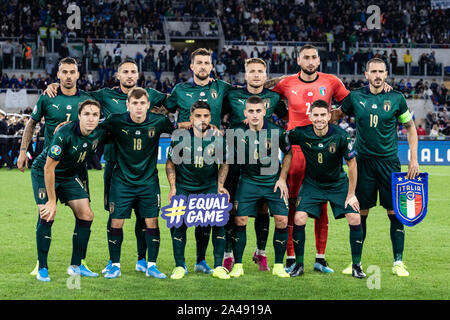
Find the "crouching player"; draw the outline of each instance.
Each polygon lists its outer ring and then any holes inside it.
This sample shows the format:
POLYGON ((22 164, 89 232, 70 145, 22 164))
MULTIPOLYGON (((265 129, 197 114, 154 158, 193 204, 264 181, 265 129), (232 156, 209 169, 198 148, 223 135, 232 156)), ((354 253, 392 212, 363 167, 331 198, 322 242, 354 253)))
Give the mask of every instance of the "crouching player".
POLYGON ((121 275, 120 264, 121 249, 123 240, 123 228, 124 220, 131 218, 131 211, 133 207, 139 211, 141 218, 145 218, 146 230, 145 236, 148 253, 148 261, 146 275, 158 278, 166 278, 166 275, 160 272, 156 265, 160 244, 160 233, 158 225, 158 219, 160 204, 160 191, 157 168, 159 140, 162 133, 172 133, 174 127, 167 116, 150 112, 149 109, 150 105, 149 96, 145 89, 137 87, 129 91, 127 101, 127 112, 112 114, 99 125, 110 133, 117 152, 116 157, 117 162, 113 170, 109 198, 109 207, 112 220, 108 243, 109 250, 112 266, 104 276, 108 279, 116 278, 121 275))
POLYGON ((62 126, 56 133, 50 144, 33 163, 31 173, 34 196, 39 209, 40 217, 36 232, 37 251, 39 263, 38 280, 48 282, 50 278, 48 271, 47 259, 51 241, 51 229, 56 215, 58 199, 70 207, 75 215, 76 220, 73 238, 73 247, 71 263, 68 269, 68 275, 78 275, 90 277, 95 277, 99 275, 91 272, 88 268, 80 264, 86 253, 91 230, 91 226, 94 216, 89 203, 89 197, 84 185, 78 176, 81 171, 85 169, 86 162, 94 151, 99 143, 103 143, 105 138, 105 130, 97 128, 101 112, 99 103, 93 100, 86 100, 78 105, 78 120, 62 126))
POLYGON ((308 215, 316 219, 320 218, 322 205, 329 200, 335 219, 346 217, 350 228, 350 241, 352 261, 352 276, 362 278, 366 277, 361 267, 361 259, 363 235, 359 210, 359 203, 355 195, 357 175, 356 153, 351 139, 347 133, 339 127, 329 123, 331 116, 328 103, 322 100, 318 100, 312 103, 310 117, 312 124, 301 127, 297 127, 288 132, 289 142, 293 145, 299 145, 305 155, 306 163, 305 178, 298 195, 294 220, 293 235, 294 248, 296 256, 296 264, 290 273, 291 277, 301 276, 304 272, 303 262, 305 242, 305 228, 308 215), (342 157, 346 160, 349 172, 348 178, 342 167, 342 157))
POLYGON ((275 254, 275 262, 272 274, 282 277, 289 277, 283 266, 283 261, 286 250, 288 237, 288 199, 288 191, 286 180, 292 157, 291 147, 287 142, 286 133, 282 128, 264 119, 266 111, 263 100, 258 96, 252 96, 247 99, 244 112, 249 124, 240 124, 234 128, 234 147, 237 159, 237 164, 241 164, 240 178, 236 193, 235 205, 237 210, 235 220, 236 226, 232 238, 235 263, 230 273, 231 277, 237 278, 244 275, 242 259, 246 243, 246 227, 249 216, 255 217, 257 213, 257 203, 261 200, 267 201, 270 214, 274 217, 275 227, 273 242, 275 254), (281 169, 278 157, 279 149, 285 154, 281 169), (240 158, 245 155, 245 159, 240 158))
MULTIPOLYGON (((203 101, 197 101, 192 106, 190 112, 191 129, 185 131, 189 133, 187 137, 183 136, 177 141, 172 140, 169 156, 166 165, 166 174, 170 184, 169 203, 173 195, 207 194, 228 193, 223 187, 229 167, 225 162, 226 158, 226 138, 213 136, 213 131, 210 127, 211 111, 209 104, 203 101), (185 157, 188 161, 180 162, 185 157), (216 164, 220 162, 220 170, 216 164)), ((214 261, 214 271, 207 265, 205 257, 211 231, 211 226, 196 226, 196 235, 200 232, 206 235, 208 242, 200 241, 197 236, 197 260, 194 271, 210 274, 220 279, 229 279, 228 271, 222 265, 225 248, 225 227, 212 226, 212 238, 214 261)), ((185 274, 185 259, 184 255, 186 243, 186 225, 182 224, 179 228, 172 227, 171 232, 175 262, 176 266, 171 276, 172 279, 182 279, 185 274)))

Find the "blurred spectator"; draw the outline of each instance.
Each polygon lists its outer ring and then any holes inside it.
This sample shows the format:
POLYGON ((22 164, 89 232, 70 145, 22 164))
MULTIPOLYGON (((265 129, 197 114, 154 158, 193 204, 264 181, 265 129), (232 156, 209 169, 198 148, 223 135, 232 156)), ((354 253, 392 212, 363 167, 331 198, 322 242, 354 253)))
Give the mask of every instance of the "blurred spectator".
POLYGON ((427 133, 425 129, 421 127, 423 126, 420 124, 419 123, 417 130, 417 135, 420 136, 426 136, 427 133))

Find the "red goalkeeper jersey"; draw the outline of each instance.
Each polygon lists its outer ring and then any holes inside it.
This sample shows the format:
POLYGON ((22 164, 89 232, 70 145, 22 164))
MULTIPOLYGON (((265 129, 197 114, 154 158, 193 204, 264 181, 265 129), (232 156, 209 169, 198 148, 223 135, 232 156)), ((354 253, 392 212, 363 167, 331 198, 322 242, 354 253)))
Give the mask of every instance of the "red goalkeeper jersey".
POLYGON ((314 81, 307 82, 300 79, 300 73, 284 78, 273 89, 273 91, 277 92, 288 100, 288 110, 289 114, 288 131, 298 126, 304 126, 312 123, 309 118, 311 104, 315 101, 320 99, 326 101, 330 106, 333 98, 339 102, 343 100, 349 93, 341 81, 335 75, 319 72, 317 77, 314 81))

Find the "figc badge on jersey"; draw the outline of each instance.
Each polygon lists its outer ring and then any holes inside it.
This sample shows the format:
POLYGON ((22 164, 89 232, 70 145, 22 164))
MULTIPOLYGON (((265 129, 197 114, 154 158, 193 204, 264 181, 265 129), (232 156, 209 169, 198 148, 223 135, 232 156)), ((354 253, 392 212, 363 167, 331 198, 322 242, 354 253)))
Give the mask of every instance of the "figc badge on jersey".
POLYGON ((407 173, 403 172, 394 172, 391 176, 392 193, 394 210, 398 220, 407 226, 413 226, 422 221, 425 217, 427 212, 428 198, 428 173, 421 173, 414 179, 405 179, 407 173))

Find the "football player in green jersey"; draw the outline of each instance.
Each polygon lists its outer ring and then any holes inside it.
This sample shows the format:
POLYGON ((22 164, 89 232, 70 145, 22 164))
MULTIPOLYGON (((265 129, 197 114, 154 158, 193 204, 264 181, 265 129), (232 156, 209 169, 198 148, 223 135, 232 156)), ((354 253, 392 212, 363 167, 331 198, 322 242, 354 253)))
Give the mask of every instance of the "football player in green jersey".
MULTIPOLYGON (((272 91, 263 87, 267 78, 267 69, 265 61, 259 58, 250 58, 245 61, 245 74, 246 86, 232 89, 225 98, 222 113, 227 114, 230 118, 230 124, 233 127, 247 121, 244 112, 246 101, 250 96, 256 95, 262 98, 266 109, 265 119, 271 120, 274 113, 280 118, 284 118, 287 114, 287 109, 285 104, 278 93, 272 91)), ((262 201, 258 206, 258 213, 255 218, 255 227, 257 247, 253 255, 253 260, 258 266, 261 271, 269 271, 265 249, 269 232, 269 227, 270 217, 268 214, 267 202, 262 201)), ((223 266, 229 270, 232 269, 234 262, 232 251, 232 243, 231 236, 234 226, 234 219, 230 219, 226 227, 226 234, 227 244, 223 266)), ((230 165, 229 171, 225 185, 230 194, 230 202, 234 202, 235 193, 239 176, 239 165, 230 165)), ((235 209, 233 209, 230 214, 235 215, 235 209)))
MULTIPOLYGON (((244 273, 242 259, 246 243, 246 228, 248 217, 256 215, 257 203, 263 199, 267 201, 270 213, 274 217, 275 227, 273 242, 275 254, 275 263, 273 269, 273 274, 282 277, 289 277, 283 266, 284 255, 286 250, 288 235, 287 223, 288 219, 288 205, 287 201, 288 191, 286 180, 288 170, 291 162, 292 154, 290 146, 287 142, 286 133, 282 128, 264 119, 266 110, 262 99, 258 96, 252 96, 246 100, 246 108, 244 112, 249 124, 241 124, 235 128, 233 139, 236 158, 230 155, 230 160, 236 160, 241 169, 239 182, 236 193, 235 205, 237 209, 235 220, 236 226, 233 235, 233 247, 235 263, 229 275, 234 278, 242 277, 244 273), (283 163, 281 169, 278 157, 279 149, 284 153, 283 163)), ((230 144, 230 137, 226 138, 230 144)))
MULTIPOLYGON (((223 185, 228 171, 228 166, 225 162, 226 158, 226 140, 222 136, 216 137, 210 127, 211 114, 209 105, 203 101, 197 101, 192 105, 190 118, 192 126, 187 136, 181 136, 176 142, 173 135, 166 167, 166 172, 170 186, 169 201, 173 195, 207 194, 228 193, 223 185), (179 161, 186 157, 189 161, 179 161), (220 170, 216 169, 220 162, 220 170), (173 152, 178 149, 178 153, 173 152)), ((224 227, 212 226, 212 241, 214 249, 214 271, 207 264, 205 258, 208 243, 197 242, 197 259, 195 267, 196 272, 212 273, 214 277, 221 279, 229 279, 230 277, 222 264, 225 247, 225 232, 224 227)), ((171 276, 172 279, 182 279, 185 274, 185 262, 184 253, 186 242, 186 225, 184 224, 177 228, 173 227, 171 231, 174 255, 176 266, 171 276)), ((198 226, 195 234, 202 233, 209 238, 211 231, 211 226, 202 227, 198 226)))
POLYGON ((75 215, 76 221, 73 236, 73 248, 71 264, 67 271, 69 275, 79 275, 89 277, 95 277, 99 275, 92 272, 81 264, 81 260, 85 257, 91 231, 90 230, 94 215, 90 206, 88 192, 79 177, 79 172, 84 169, 88 158, 95 150, 98 144, 104 142, 106 131, 97 127, 101 113, 99 103, 93 100, 87 100, 79 104, 78 121, 74 121, 60 128, 56 133, 52 141, 37 158, 33 164, 31 172, 33 188, 36 203, 39 209, 40 219, 36 231, 36 237, 39 266, 37 280, 48 282, 50 278, 48 272, 47 258, 51 241, 51 230, 56 214, 58 199, 70 207, 75 215))
MULTIPOLYGON (((356 125, 356 143, 358 170, 358 181, 356 189, 356 194, 360 203, 364 240, 367 232, 366 223, 370 208, 376 205, 378 192, 380 197, 380 203, 387 211, 390 222, 390 234, 394 258, 393 273, 398 276, 408 276, 409 274, 403 262, 404 240, 405 234, 404 226, 396 217, 393 209, 391 183, 391 173, 401 171, 400 162, 398 158, 397 133, 397 123, 401 123, 406 128, 408 141, 410 149, 410 160, 406 179, 414 179, 419 173, 419 167, 417 159, 418 138, 414 122, 408 109, 406 101, 402 93, 394 90, 387 92, 383 90, 388 73, 385 62, 379 58, 374 58, 367 62, 365 75, 370 85, 353 91, 345 99, 338 113, 344 113, 355 117, 356 125)), ((350 274, 350 269, 346 268, 343 273, 350 274)))
MULTIPOLYGON (((60 124, 64 122, 78 119, 78 107, 79 103, 85 101, 91 97, 77 88, 76 83, 79 77, 78 67, 75 59, 69 57, 62 59, 59 63, 57 76, 61 84, 59 91, 59 96, 52 98, 45 95, 40 96, 35 106, 30 119, 27 123, 23 133, 19 156, 17 162, 17 166, 20 171, 24 172, 24 167, 28 166, 28 160, 26 155, 27 149, 32 139, 34 130, 37 124, 44 117, 46 123, 44 137, 45 135, 44 147, 48 146, 52 140, 56 127, 60 124)), ((88 180, 87 169, 80 172, 80 178, 88 190, 88 180)), ((35 268, 30 275, 36 275, 38 270, 38 262, 35 268)), ((83 265, 87 268, 86 264, 83 256, 83 265)))
POLYGON ((157 269, 156 262, 159 250, 160 240, 160 234, 158 224, 158 219, 160 203, 160 190, 156 165, 158 156, 159 138, 162 133, 172 133, 174 127, 167 116, 148 111, 150 106, 149 96, 145 89, 137 87, 129 91, 127 104, 128 112, 112 114, 99 125, 110 132, 116 148, 116 165, 113 170, 109 201, 110 212, 112 220, 108 245, 112 264, 111 268, 104 276, 109 279, 116 278, 121 275, 120 264, 121 247, 123 240, 123 229, 124 219, 130 219, 132 207, 138 208, 140 216, 145 219, 146 229, 145 237, 148 250, 148 262, 146 275, 158 278, 166 278, 166 276, 157 269))
POLYGON ((366 277, 361 268, 362 232, 358 200, 355 195, 357 176, 357 168, 353 143, 349 135, 339 127, 329 123, 331 116, 328 103, 323 100, 317 100, 312 103, 309 117, 312 123, 311 125, 297 127, 288 132, 289 142, 293 145, 299 145, 304 153, 306 162, 305 177, 298 195, 293 230, 293 239, 296 258, 296 263, 290 274, 292 278, 304 274, 304 264, 305 228, 308 215, 318 220, 322 212, 322 205, 329 201, 336 219, 346 217, 350 228, 350 240, 352 260, 352 276, 359 278, 366 277), (344 158, 349 168, 348 178, 342 167, 342 158, 344 158))
MULTIPOLYGON (((98 101, 102 106, 102 116, 105 118, 114 113, 124 113, 127 109, 126 104, 128 92, 135 88, 139 76, 138 67, 135 61, 130 59, 126 59, 118 65, 118 70, 116 76, 119 82, 119 88, 105 88, 95 91, 89 92, 89 95, 98 101)), ((138 210, 135 209, 136 216, 135 233, 137 244, 137 262, 135 267, 137 271, 146 272, 147 268, 147 262, 146 257, 147 247, 145 237, 146 228, 144 219, 140 216, 138 210)), ((105 163, 104 172, 104 209, 109 212, 109 193, 113 169, 116 165, 115 154, 115 146, 111 144, 105 145, 104 154, 105 163)), ((150 108, 163 104, 167 96, 151 87, 146 89, 150 99, 150 108)), ((47 94, 51 97, 57 94, 57 84, 50 84, 46 90, 47 94)), ((101 273, 106 274, 111 268, 111 258, 106 266, 101 273)), ((110 235, 109 231, 111 226, 111 217, 109 217, 107 224, 107 235, 108 241, 110 235)))
POLYGON ((169 112, 175 113, 177 109, 179 110, 178 119, 178 127, 187 129, 191 127, 190 116, 190 110, 193 103, 199 100, 206 102, 210 105, 211 111, 211 125, 216 128, 220 128, 222 111, 222 107, 223 101, 226 95, 232 88, 231 84, 221 80, 211 80, 210 75, 213 68, 211 54, 211 50, 200 48, 191 53, 191 62, 190 67, 193 73, 193 82, 188 82, 180 83, 175 86, 171 94, 166 101, 166 107, 169 112))

